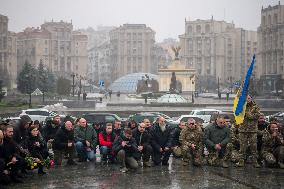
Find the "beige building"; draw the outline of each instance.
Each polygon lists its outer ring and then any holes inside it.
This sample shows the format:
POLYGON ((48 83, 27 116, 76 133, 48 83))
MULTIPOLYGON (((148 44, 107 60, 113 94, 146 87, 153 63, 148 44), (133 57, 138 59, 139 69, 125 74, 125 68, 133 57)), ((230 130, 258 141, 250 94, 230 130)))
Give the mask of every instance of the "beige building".
POLYGON ((212 18, 209 20, 205 20, 185 21, 185 33, 179 36, 181 47, 181 61, 186 64, 187 68, 195 68, 197 72, 197 79, 200 87, 207 89, 216 89, 217 81, 219 77, 220 84, 227 87, 231 86, 233 82, 240 80, 243 78, 251 59, 253 52, 256 52, 257 42, 257 33, 253 31, 247 31, 240 28, 235 28, 235 24, 222 21, 217 21, 212 18))
POLYGON ((113 81, 118 78, 125 75, 132 73, 142 72, 151 73, 157 73, 157 63, 155 63, 155 51, 153 50, 155 42, 155 32, 149 27, 144 24, 125 24, 115 29, 110 32, 110 36, 112 71, 113 71, 112 76, 113 81))
POLYGON ((11 32, 8 31, 8 17, 6 16, 0 15, 0 64, 1 74, 0 79, 1 79, 5 80, 3 82, 4 86, 8 87, 9 88, 16 88, 17 67, 17 63, 16 54, 17 50, 16 49, 16 37, 15 33, 11 32))
POLYGON ((17 34, 17 45, 18 51, 17 55, 18 63, 18 74, 26 61, 36 67, 42 62, 49 70, 55 73, 59 76, 70 77, 70 74, 73 73, 86 77, 88 59, 87 50, 87 43, 88 39, 87 36, 79 32, 73 31, 73 27, 72 23, 67 23, 62 21, 58 22, 51 22, 47 22, 41 25, 41 28, 28 28, 21 32, 17 34))
POLYGON ((258 29, 258 34, 259 48, 258 55, 259 59, 258 60, 261 66, 258 73, 258 77, 260 77, 262 85, 264 92, 269 92, 274 91, 277 89, 283 91, 284 67, 283 52, 284 54, 284 5, 281 5, 279 0, 279 4, 274 6, 269 6, 266 8, 262 8, 261 13, 261 24, 258 29))

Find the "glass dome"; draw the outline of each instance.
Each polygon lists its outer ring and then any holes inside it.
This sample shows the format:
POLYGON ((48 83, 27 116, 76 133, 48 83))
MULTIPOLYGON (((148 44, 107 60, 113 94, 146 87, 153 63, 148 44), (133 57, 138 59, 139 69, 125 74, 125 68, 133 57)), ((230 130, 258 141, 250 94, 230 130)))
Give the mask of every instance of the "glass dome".
POLYGON ((110 89, 114 92, 118 92, 119 91, 123 93, 136 93, 138 81, 144 79, 145 81, 145 75, 148 75, 150 80, 151 79, 158 80, 158 76, 150 73, 132 73, 134 74, 129 74, 119 78, 112 83, 109 88, 110 89))
POLYGON ((157 99, 157 103, 188 103, 188 100, 187 100, 183 97, 179 95, 175 94, 166 94, 157 99))

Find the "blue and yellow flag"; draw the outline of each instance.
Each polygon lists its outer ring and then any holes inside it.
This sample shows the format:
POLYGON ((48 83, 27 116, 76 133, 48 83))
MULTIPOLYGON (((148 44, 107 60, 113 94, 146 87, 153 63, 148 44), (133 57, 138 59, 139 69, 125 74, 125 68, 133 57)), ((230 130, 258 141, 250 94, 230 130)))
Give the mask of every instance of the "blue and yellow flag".
POLYGON ((246 102, 247 94, 250 78, 252 74, 255 61, 255 55, 254 55, 251 63, 246 75, 242 89, 241 95, 240 93, 240 89, 237 93, 234 99, 234 103, 233 110, 235 118, 236 124, 241 124, 243 123, 246 109, 246 102))

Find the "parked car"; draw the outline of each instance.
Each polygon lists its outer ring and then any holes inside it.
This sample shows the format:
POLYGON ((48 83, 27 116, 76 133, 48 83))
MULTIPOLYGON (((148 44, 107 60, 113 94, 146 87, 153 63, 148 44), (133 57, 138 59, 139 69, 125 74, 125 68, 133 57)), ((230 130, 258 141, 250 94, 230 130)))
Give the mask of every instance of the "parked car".
POLYGON ((172 118, 165 114, 158 112, 146 112, 152 114, 157 115, 157 117, 161 116, 165 118, 166 120, 171 121, 172 119, 172 118))
POLYGON ((213 114, 218 114, 223 112, 221 110, 213 109, 195 109, 197 110, 192 110, 190 113, 190 115, 192 115, 200 118, 204 120, 204 122, 210 122, 210 119, 213 114))
POLYGON ((52 116, 56 115, 56 113, 48 110, 46 109, 41 108, 39 109, 32 109, 22 110, 22 111, 19 116, 20 118, 23 115, 28 115, 34 122, 34 120, 38 120, 40 122, 44 122, 46 118, 52 116))
POLYGON ((137 113, 133 115, 130 115, 128 119, 130 121, 134 120, 136 123, 140 123, 141 122, 145 119, 146 119, 146 118, 150 120, 151 124, 152 123, 159 117, 159 115, 147 112, 139 112, 141 113, 137 113))
POLYGON ((171 122, 177 124, 178 124, 182 121, 187 122, 189 118, 193 118, 196 122, 198 122, 202 124, 204 123, 204 120, 202 118, 192 115, 182 115, 173 121, 171 122))
POLYGON ((279 122, 280 123, 283 125, 284 125, 284 112, 282 112, 284 111, 280 112, 267 116, 266 115, 266 120, 269 121, 271 121, 269 120, 273 117, 276 118, 279 122))
POLYGON ((123 119, 118 116, 118 115, 110 113, 86 113, 88 114, 83 114, 83 116, 82 117, 86 119, 87 123, 90 124, 97 123, 105 125, 106 123, 111 122, 113 123, 116 119, 117 120, 123 122, 123 119))

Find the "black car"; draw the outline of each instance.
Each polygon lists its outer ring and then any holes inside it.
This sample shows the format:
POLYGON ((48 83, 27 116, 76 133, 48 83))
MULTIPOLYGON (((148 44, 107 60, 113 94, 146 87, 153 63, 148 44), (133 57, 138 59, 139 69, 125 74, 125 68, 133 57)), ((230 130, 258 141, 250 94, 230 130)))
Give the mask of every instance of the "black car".
POLYGON ((149 120, 152 124, 159 116, 155 114, 146 112, 140 112, 142 113, 137 113, 133 115, 130 115, 128 119, 130 120, 128 121, 136 121, 134 122, 139 123, 143 122, 144 119, 149 119, 149 120))
POLYGON ((94 123, 98 123, 99 124, 104 125, 109 122, 114 123, 114 121, 122 121, 122 120, 118 115, 110 113, 86 113, 88 114, 83 114, 83 116, 82 117, 86 119, 87 123, 93 125, 94 123))

